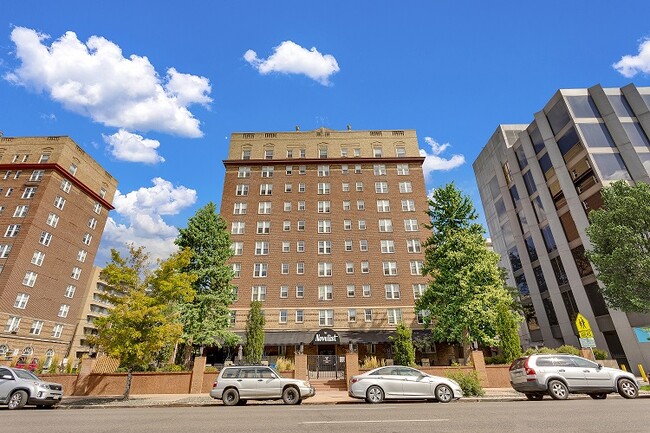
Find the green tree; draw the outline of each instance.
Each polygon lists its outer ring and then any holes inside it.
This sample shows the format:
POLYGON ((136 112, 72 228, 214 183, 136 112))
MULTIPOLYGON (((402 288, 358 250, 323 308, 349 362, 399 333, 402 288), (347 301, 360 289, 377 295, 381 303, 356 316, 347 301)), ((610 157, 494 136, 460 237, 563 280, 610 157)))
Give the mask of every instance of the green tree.
POLYGON ((518 331, 521 318, 512 314, 512 306, 503 303, 498 306, 497 311, 497 320, 495 326, 496 333, 499 338, 498 346, 501 348, 505 363, 510 363, 522 355, 522 351, 518 331))
POLYGON ((264 347, 264 334, 265 318, 262 309, 262 305, 260 301, 253 301, 251 304, 246 327, 246 342, 244 348, 244 355, 248 363, 255 364, 259 364, 262 358, 264 347))
MULTIPOLYGON (((499 313, 504 311, 500 306, 513 306, 513 299, 505 284, 502 272, 498 265, 500 256, 486 248, 482 225, 476 223, 477 214, 469 197, 464 195, 451 183, 434 191, 429 203, 428 214, 432 223, 426 227, 433 231, 425 244, 425 260, 422 274, 430 276, 430 283, 424 294, 416 303, 416 311, 423 313, 426 327, 431 327, 433 340, 462 344, 467 357, 471 342, 489 346, 497 346, 499 313)), ((519 315, 510 308, 508 314, 515 320, 519 320, 519 315)))
POLYGON ((640 182, 633 186, 628 185, 625 181, 617 181, 601 190, 604 203, 604 208, 589 213, 590 226, 586 229, 593 249, 587 252, 587 257, 595 266, 599 273, 598 277, 604 286, 600 290, 609 307, 629 312, 650 312, 650 185, 640 182))
POLYGON ((192 253, 187 248, 158 263, 157 268, 153 270, 149 257, 144 248, 130 245, 128 258, 123 258, 116 249, 111 250, 111 262, 100 272, 100 278, 107 283, 109 289, 103 297, 114 305, 107 316, 94 320, 99 334, 90 341, 109 355, 120 361, 120 366, 126 369, 128 373, 124 394, 125 399, 129 398, 132 375, 133 371, 148 367, 166 347, 173 346, 181 335, 182 327, 179 321, 176 305, 181 302, 190 302, 194 295, 192 284, 196 277, 181 270, 189 263, 192 253))
POLYGON ((232 343, 237 336, 228 330, 230 322, 230 305, 235 301, 234 288, 231 284, 233 273, 232 267, 227 263, 232 256, 231 241, 226 222, 216 212, 215 204, 211 202, 197 211, 189 220, 186 228, 179 229, 179 234, 175 242, 179 247, 192 249, 193 254, 190 261, 184 270, 197 277, 193 285, 196 295, 191 302, 180 304, 181 320, 183 327, 183 339, 186 345, 184 362, 189 363, 193 345, 198 345, 202 354, 204 346, 222 345, 227 342, 232 343))
POLYGON ((399 322, 396 329, 396 335, 389 337, 392 343, 393 353, 393 359, 395 364, 409 366, 415 365, 415 351, 412 338, 412 330, 403 322, 399 322))

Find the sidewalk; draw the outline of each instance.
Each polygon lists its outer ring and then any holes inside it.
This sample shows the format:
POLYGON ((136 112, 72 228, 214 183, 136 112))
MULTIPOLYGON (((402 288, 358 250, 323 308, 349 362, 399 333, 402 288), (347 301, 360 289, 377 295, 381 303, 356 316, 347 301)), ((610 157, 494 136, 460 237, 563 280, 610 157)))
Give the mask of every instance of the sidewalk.
MULTIPOLYGON (((72 396, 64 397, 59 407, 63 409, 98 408, 151 407, 183 407, 222 406, 221 401, 213 399, 207 394, 153 394, 151 395, 135 395, 125 401, 119 396, 72 396)), ((510 388, 486 388, 484 397, 465 397, 459 402, 476 402, 515 401, 526 400, 526 397, 510 388)), ((315 396, 303 401, 303 405, 326 404, 355 404, 364 403, 363 400, 350 398, 345 391, 318 391, 315 396)), ((268 404, 282 404, 282 401, 250 401, 247 405, 268 404)), ((639 398, 650 398, 650 391, 640 391, 639 398)), ((571 395, 573 399, 590 398, 585 395, 571 395)), ((611 394, 609 398, 622 398, 615 394, 611 394)))

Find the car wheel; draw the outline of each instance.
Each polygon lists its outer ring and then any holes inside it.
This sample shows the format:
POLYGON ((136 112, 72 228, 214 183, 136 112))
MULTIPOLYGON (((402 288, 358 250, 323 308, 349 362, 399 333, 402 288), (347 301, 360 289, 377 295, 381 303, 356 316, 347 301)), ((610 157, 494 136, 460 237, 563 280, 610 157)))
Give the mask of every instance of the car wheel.
POLYGON ((225 390, 222 397, 223 404, 227 406, 231 406, 236 405, 239 401, 239 394, 237 390, 233 388, 228 388, 230 389, 225 390))
POLYGON ((384 399, 384 393, 382 389, 378 386, 373 385, 367 389, 366 396, 366 401, 369 403, 376 404, 381 403, 384 399))
POLYGON ((10 398, 8 404, 8 409, 12 410, 17 409, 24 407, 27 402, 28 396, 26 392, 22 390, 18 390, 13 393, 10 398))
POLYGON ((636 385, 631 380, 626 378, 621 378, 618 382, 617 386, 619 394, 623 397, 627 399, 635 399, 638 395, 638 389, 636 385))
POLYGON ((548 384, 548 391, 551 397, 556 400, 564 400, 568 398, 569 392, 567 386, 562 382, 558 380, 551 380, 548 384))
POLYGON ((435 392, 435 396, 438 401, 442 403, 446 403, 450 402, 453 398, 453 392, 450 387, 444 384, 443 384, 436 386, 435 392))
POLYGON ((300 395, 299 391, 295 388, 291 386, 290 386, 286 388, 285 388, 282 395, 282 399, 285 404, 289 405, 293 405, 297 404, 300 399, 300 395))
POLYGON ((591 398, 597 400, 601 399, 605 399, 607 398, 607 394, 605 393, 591 393, 589 394, 588 394, 591 398))
POLYGON ((527 393, 529 394, 525 394, 527 399, 533 401, 541 401, 543 398, 543 394, 537 393, 527 393))

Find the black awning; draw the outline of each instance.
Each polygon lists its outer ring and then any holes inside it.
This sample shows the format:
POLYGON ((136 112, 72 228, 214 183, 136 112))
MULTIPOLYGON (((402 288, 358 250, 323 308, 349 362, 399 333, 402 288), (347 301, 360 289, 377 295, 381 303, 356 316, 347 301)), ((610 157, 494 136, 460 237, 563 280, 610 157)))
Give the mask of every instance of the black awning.
POLYGON ((339 332, 341 344, 354 343, 360 344, 369 343, 389 343, 390 341, 389 337, 395 335, 395 331, 390 331, 376 330, 374 331, 341 331, 339 332))
MULTIPOLYGON (((272 331, 268 332, 265 332, 264 339, 264 346, 286 346, 297 345, 301 343, 306 344, 310 344, 313 338, 314 332, 310 331, 272 331)), ((240 337, 242 345, 246 342, 245 332, 239 331, 234 333, 240 337)))

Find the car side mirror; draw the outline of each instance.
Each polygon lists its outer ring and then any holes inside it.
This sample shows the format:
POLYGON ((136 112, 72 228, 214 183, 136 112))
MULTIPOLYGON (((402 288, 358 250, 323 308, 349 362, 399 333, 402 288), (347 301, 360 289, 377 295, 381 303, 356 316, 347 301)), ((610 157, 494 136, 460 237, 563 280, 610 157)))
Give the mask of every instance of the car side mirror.
POLYGON ((603 365, 599 364, 598 363, 597 369, 600 370, 603 368, 603 365))

